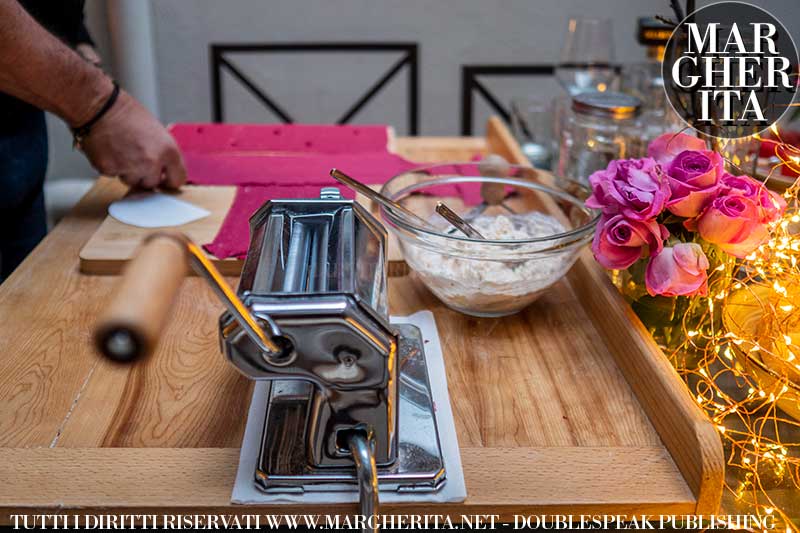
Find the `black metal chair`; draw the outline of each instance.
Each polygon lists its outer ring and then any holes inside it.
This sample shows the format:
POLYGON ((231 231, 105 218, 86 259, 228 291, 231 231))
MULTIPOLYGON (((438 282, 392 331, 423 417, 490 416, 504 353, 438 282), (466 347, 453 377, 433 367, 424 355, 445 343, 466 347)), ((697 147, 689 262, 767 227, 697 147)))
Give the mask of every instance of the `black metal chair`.
MULTIPOLYGON (((475 93, 481 96, 490 109, 502 117, 506 122, 510 122, 511 113, 507 105, 501 102, 500 98, 488 88, 486 84, 479 78, 527 77, 532 78, 555 78, 556 64, 508 64, 504 65, 461 65, 461 135, 472 135, 475 110, 475 93)), ((568 66, 580 68, 591 67, 587 64, 562 64, 562 66, 568 66)), ((621 65, 608 65, 614 69, 617 76, 621 75, 621 65)), ((563 89, 559 89, 551 96, 556 96, 563 89)))
POLYGON ((478 77, 515 77, 519 76, 550 77, 554 76, 555 65, 549 64, 531 64, 519 65, 462 65, 461 70, 461 135, 468 136, 473 134, 474 109, 475 101, 474 97, 475 93, 481 96, 493 111, 502 117, 506 122, 510 122, 510 112, 507 105, 502 102, 478 77))
POLYGON ((407 66, 408 69, 407 103, 408 131, 410 135, 417 135, 419 128, 419 76, 418 47, 417 43, 374 42, 321 43, 216 43, 210 45, 212 113, 214 122, 222 122, 225 116, 224 107, 222 71, 226 71, 259 101, 284 123, 293 123, 294 119, 287 109, 270 96, 266 89, 257 85, 234 61, 230 56, 237 53, 260 54, 270 54, 335 53, 360 53, 365 54, 401 52, 402 56, 343 113, 336 123, 346 124, 397 75, 407 66))

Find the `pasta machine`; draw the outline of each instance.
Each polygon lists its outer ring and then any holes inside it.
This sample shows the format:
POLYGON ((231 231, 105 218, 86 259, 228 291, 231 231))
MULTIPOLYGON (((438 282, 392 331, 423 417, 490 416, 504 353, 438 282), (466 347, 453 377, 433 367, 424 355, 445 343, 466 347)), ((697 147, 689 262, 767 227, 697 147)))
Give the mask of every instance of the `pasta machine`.
POLYGON ((439 491, 446 478, 421 335, 416 326, 388 323, 386 257, 386 230, 356 201, 342 198, 337 188, 324 188, 317 199, 271 200, 261 207, 250 219, 250 243, 237 291, 233 291, 199 247, 180 233, 152 233, 131 262, 110 305, 101 318, 94 334, 100 352, 117 361, 130 361, 152 351, 188 265, 207 280, 228 309, 219 318, 220 347, 230 362, 247 377, 270 383, 260 454, 252 481, 266 492, 359 491, 363 515, 376 515, 379 491, 439 491))

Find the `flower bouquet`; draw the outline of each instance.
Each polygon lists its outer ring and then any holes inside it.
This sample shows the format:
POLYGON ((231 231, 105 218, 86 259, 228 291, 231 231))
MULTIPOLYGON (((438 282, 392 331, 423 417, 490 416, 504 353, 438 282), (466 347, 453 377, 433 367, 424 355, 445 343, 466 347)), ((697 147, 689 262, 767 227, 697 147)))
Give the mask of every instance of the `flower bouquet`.
POLYGON ((729 279, 737 259, 745 258, 769 238, 771 225, 780 219, 786 207, 784 199, 753 178, 727 173, 722 155, 706 149, 704 140, 683 133, 662 135, 649 144, 646 158, 612 161, 605 170, 596 171, 589 177, 592 193, 585 204, 602 212, 592 246, 594 256, 601 265, 614 272, 613 278, 658 341, 670 347, 681 341, 681 333, 687 330, 685 322, 692 319, 695 297, 708 295, 715 276, 721 280, 729 279))

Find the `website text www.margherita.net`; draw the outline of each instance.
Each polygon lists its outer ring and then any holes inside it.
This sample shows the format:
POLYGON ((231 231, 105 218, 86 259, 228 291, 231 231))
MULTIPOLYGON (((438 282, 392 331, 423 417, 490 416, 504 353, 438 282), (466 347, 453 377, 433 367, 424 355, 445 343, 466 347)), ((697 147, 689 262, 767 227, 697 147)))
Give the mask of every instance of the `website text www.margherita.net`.
POLYGON ((568 530, 771 530, 776 526, 773 516, 733 515, 573 515, 552 514, 503 516, 491 514, 463 515, 458 516, 434 514, 385 514, 373 516, 352 515, 292 514, 62 514, 13 514, 9 516, 11 528, 17 530, 53 529, 155 529, 159 530, 170 529, 263 529, 307 531, 312 530, 362 530, 366 529, 397 530, 507 530, 511 529, 568 530))

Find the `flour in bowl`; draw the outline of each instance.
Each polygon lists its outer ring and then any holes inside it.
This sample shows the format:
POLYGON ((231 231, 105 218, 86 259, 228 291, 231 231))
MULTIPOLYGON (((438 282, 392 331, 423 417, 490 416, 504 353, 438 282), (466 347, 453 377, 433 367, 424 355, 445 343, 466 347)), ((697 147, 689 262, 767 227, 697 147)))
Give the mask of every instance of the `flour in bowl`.
MULTIPOLYGON (((577 255, 574 247, 556 248, 558 241, 548 240, 542 243, 517 244, 512 242, 500 245, 487 243, 449 240, 441 249, 433 250, 417 246, 404 246, 405 259, 434 293, 448 305, 471 314, 500 315, 514 312, 534 301, 542 291, 560 279, 571 266, 577 255)), ((523 214, 480 215, 469 221, 487 240, 506 240, 510 241, 548 237, 568 231, 556 218, 537 212, 523 214)), ((446 230, 439 220, 430 220, 441 229, 446 230)))

